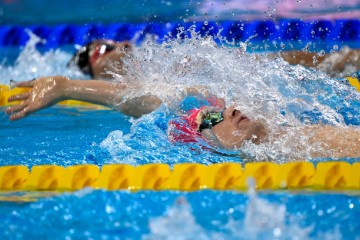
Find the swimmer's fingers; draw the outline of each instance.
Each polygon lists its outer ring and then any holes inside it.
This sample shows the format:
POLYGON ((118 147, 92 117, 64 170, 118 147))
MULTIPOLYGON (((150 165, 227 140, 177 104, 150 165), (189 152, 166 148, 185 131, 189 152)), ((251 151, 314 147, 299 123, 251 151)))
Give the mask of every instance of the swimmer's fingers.
POLYGON ((28 106, 27 106, 22 109, 22 110, 15 113, 10 116, 10 120, 12 120, 12 121, 20 119, 25 117, 31 113, 32 112, 30 107, 28 106))
POLYGON ((29 87, 29 88, 33 87, 36 79, 35 78, 29 81, 24 81, 16 83, 16 87, 29 87))
POLYGON ((8 107, 7 109, 6 107, 6 113, 9 114, 14 114, 12 113, 18 112, 24 109, 24 108, 28 106, 28 103, 26 102, 22 102, 22 103, 8 107))
POLYGON ((28 92, 16 95, 14 95, 8 98, 8 102, 18 101, 20 100, 24 100, 28 99, 30 95, 30 91, 28 92))

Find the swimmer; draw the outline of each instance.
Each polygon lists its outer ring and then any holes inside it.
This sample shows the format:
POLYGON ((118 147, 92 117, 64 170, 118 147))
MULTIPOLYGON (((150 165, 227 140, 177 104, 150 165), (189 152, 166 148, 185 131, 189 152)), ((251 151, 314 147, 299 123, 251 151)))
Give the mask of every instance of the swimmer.
MULTIPOLYGON (((129 41, 117 42, 110 40, 96 40, 79 49, 75 54, 69 64, 78 66, 82 72, 89 75, 95 79, 108 79, 114 77, 109 72, 122 75, 126 74, 122 68, 123 64, 122 60, 124 56, 131 53, 131 45, 129 41)), ((301 65, 305 67, 313 68, 324 72, 328 74, 332 77, 342 77, 349 76, 353 73, 360 71, 360 49, 352 49, 345 47, 336 53, 323 54, 301 51, 285 51, 274 54, 267 54, 267 57, 273 58, 279 56, 291 65, 301 65)))
MULTIPOLYGON (((103 105, 109 107, 117 106, 116 109, 130 116, 139 117, 155 110, 162 104, 162 100, 154 95, 146 95, 137 97, 123 101, 121 100, 130 92, 134 92, 140 87, 135 84, 117 83, 101 80, 71 80, 63 76, 55 76, 35 79, 35 80, 16 83, 16 87, 26 87, 31 88, 29 92, 11 96, 8 101, 11 102, 20 100, 21 102, 6 109, 6 113, 10 114, 10 120, 17 120, 23 118, 36 111, 53 105, 62 100, 78 100, 103 105)), ((227 149, 240 149, 245 142, 251 142, 255 144, 262 144, 272 140, 269 137, 270 133, 280 139, 285 137, 290 131, 285 126, 281 131, 274 133, 263 123, 259 121, 253 120, 251 116, 246 116, 239 110, 232 107, 227 108, 215 106, 214 109, 204 107, 202 108, 193 110, 185 119, 188 126, 184 127, 175 124, 175 127, 187 134, 191 134, 200 136, 207 140, 211 145, 227 149)), ((320 152, 312 150, 311 157, 316 158, 321 157, 342 158, 346 157, 353 158, 360 158, 360 128, 352 126, 339 127, 330 125, 314 124, 297 129, 299 135, 309 136, 309 144, 316 144, 324 150, 320 152)), ((182 137, 184 142, 189 140, 182 137)), ((169 136, 173 139, 177 136, 169 136)))
POLYGON ((111 72, 122 75, 125 74, 122 70, 122 60, 126 54, 129 54, 131 50, 131 44, 127 41, 120 42, 116 42, 111 40, 96 40, 87 44, 79 49, 74 55, 68 64, 69 66, 73 65, 77 65, 82 72, 89 75, 94 79, 111 78, 114 76, 107 72, 111 72))

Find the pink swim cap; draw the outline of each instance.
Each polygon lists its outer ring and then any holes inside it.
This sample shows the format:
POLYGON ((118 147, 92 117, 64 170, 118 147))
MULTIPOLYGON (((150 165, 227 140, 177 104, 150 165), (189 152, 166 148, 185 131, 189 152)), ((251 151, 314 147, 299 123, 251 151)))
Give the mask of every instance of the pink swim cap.
POLYGON ((169 137, 172 142, 197 142, 197 139, 202 136, 201 135, 199 131, 199 127, 201 123, 201 111, 206 107, 202 107, 199 109, 194 109, 189 111, 187 116, 182 117, 178 120, 173 120, 169 122, 169 137))

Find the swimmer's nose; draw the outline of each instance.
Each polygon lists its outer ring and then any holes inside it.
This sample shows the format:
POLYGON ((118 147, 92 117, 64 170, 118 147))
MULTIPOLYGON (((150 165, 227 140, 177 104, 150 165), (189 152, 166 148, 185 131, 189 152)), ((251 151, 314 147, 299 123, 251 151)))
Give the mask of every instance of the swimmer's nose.
POLYGON ((241 114, 241 112, 233 107, 230 107, 228 108, 224 111, 226 116, 227 117, 231 119, 232 119, 239 114, 241 114))

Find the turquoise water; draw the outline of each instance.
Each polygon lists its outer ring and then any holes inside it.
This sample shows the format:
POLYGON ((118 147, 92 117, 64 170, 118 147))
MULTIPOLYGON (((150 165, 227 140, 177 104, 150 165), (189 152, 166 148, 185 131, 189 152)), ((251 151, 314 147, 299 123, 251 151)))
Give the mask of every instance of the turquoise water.
MULTIPOLYGON (((138 119, 133 119, 111 110, 96 111, 56 107, 40 111, 21 121, 9 122, 5 114, 0 111, 0 165, 20 164, 28 166, 43 164, 57 164, 63 166, 88 163, 99 165, 114 163, 126 163, 136 165, 148 163, 167 163, 171 165, 183 162, 195 162, 207 164, 218 162, 245 162, 239 156, 239 151, 221 151, 217 153, 200 148, 198 144, 171 143, 168 139, 168 121, 177 118, 187 110, 199 105, 202 99, 189 98, 185 101, 179 100, 184 88, 198 84, 207 84, 214 93, 223 98, 230 104, 234 104, 246 113, 260 119, 265 119, 270 126, 288 125, 298 127, 308 124, 324 122, 340 126, 360 126, 360 94, 351 87, 322 73, 297 66, 290 66, 279 59, 270 61, 263 58, 256 60, 242 48, 221 48, 205 37, 194 40, 174 41, 158 47, 150 37, 144 43, 125 64, 130 75, 150 92, 156 92, 166 103, 158 111, 138 119), (161 87, 154 87, 156 83, 162 83, 161 87)), ((356 239, 360 234, 360 203, 359 192, 263 192, 257 193, 206 191, 183 193, 174 191, 152 192, 107 191, 85 189, 75 192, 0 193, 0 239, 7 239, 203 239, 356 239)), ((273 19, 285 13, 277 7, 263 9, 251 12, 251 7, 234 12, 228 8, 216 13, 212 12, 219 2, 207 2, 195 8, 193 3, 187 12, 188 5, 182 2, 162 1, 160 8, 151 1, 139 13, 138 8, 143 3, 125 4, 126 8, 116 8, 113 1, 104 1, 102 10, 94 2, 83 3, 82 8, 65 15, 60 14, 69 6, 66 1, 45 4, 43 11, 48 13, 57 8, 58 14, 46 15, 48 24, 66 21, 77 22, 114 21, 114 15, 120 15, 120 21, 159 21, 203 18, 206 11, 208 19, 229 19, 229 13, 233 18, 259 16, 273 19), (121 11, 128 12, 136 7, 132 14, 122 16, 121 11), (169 3, 174 11, 168 11, 169 3), (93 7, 99 15, 94 14, 93 7)), ((3 49, 0 68, 0 84, 9 84, 9 79, 26 80, 36 77, 61 74, 75 78, 88 79, 76 69, 65 68, 74 48, 40 51, 32 41, 23 49, 3 49)), ((242 149, 258 160, 266 154, 279 163, 302 159, 317 162, 324 159, 311 159, 306 152, 295 152, 291 146, 286 149, 281 141, 278 145, 268 145, 261 149, 248 144, 242 149)), ((39 23, 39 19, 22 14, 23 18, 14 17, 13 13, 31 13, 39 5, 23 0, 23 9, 2 1, 2 23, 39 23)), ((357 16, 359 6, 357 1, 345 1, 336 6, 327 6, 325 13, 357 16)), ((299 17, 305 17, 320 13, 321 4, 315 3, 313 8, 302 8, 307 1, 297 1, 293 11, 287 11, 293 15, 303 9, 299 17)), ((259 50, 247 45, 247 51, 253 52, 259 50)), ((237 2, 226 1, 226 6, 232 6, 237 2)), ((299 139, 294 144, 308 145, 299 139)), ((325 48, 315 43, 318 51, 325 48)), ((118 76, 117 81, 129 81, 118 76)), ((351 163, 360 159, 346 159, 351 163)), ((261 51, 270 48, 262 46, 261 51)), ((336 46, 326 46, 327 50, 336 46)))
POLYGON ((59 196, 41 199, 32 203, 12 203, 0 202, 1 215, 0 233, 1 239, 26 239, 30 238, 53 239, 205 239, 354 239, 359 235, 360 225, 358 218, 360 214, 360 204, 359 195, 352 195, 333 193, 311 193, 297 192, 260 193, 259 196, 234 192, 202 191, 189 193, 171 192, 144 192, 132 193, 120 191, 95 191, 88 188, 74 193, 66 193, 59 196))
MULTIPOLYGON (((25 192, 0 194, 1 221, 0 226, 1 239, 25 239, 29 238, 56 239, 255 239, 263 238, 274 239, 355 239, 360 233, 360 211, 359 192, 296 192, 286 191, 274 193, 262 192, 257 195, 251 191, 247 193, 208 191, 185 193, 173 191, 154 192, 150 191, 133 193, 125 191, 108 191, 84 189, 76 192, 62 193, 29 193, 25 192)), ((280 119, 296 126, 323 121, 340 125, 359 125, 359 93, 353 88, 336 79, 332 79, 321 73, 303 68, 290 66, 280 61, 253 61, 250 55, 240 55, 235 48, 218 48, 202 38, 195 42, 179 44, 173 43, 172 48, 162 48, 150 43, 134 53, 137 59, 147 59, 140 70, 133 67, 134 59, 127 60, 129 73, 135 76, 147 86, 154 86, 155 82, 182 84, 186 86, 206 81, 219 96, 227 96, 226 100, 246 102, 240 106, 248 112, 257 113, 257 105, 261 106, 261 110, 271 107, 273 111, 264 113, 272 121, 280 119), (183 55, 192 53, 193 64, 188 66, 187 71, 172 71, 183 55), (162 79, 166 72, 173 79, 162 79), (252 92, 253 87, 267 90, 252 92), (300 97, 304 101, 298 102, 292 100, 300 97), (222 61, 215 61, 218 55, 222 61), (226 67, 236 63, 235 67, 226 67), (274 105, 278 100, 282 104, 274 105), (156 75, 158 71, 163 75, 156 75)), ((202 98, 187 98, 175 104, 168 103, 153 113, 138 119, 133 119, 111 110, 96 111, 56 107, 40 111, 21 121, 9 122, 6 115, 2 112, 0 124, 1 130, 0 155, 0 165, 19 164, 30 166, 42 164, 56 164, 64 166, 88 163, 93 164, 126 163, 136 165, 148 163, 166 163, 197 162, 207 164, 218 162, 244 162, 236 152, 221 151, 217 153, 200 148, 198 144, 171 143, 168 139, 167 123, 193 107, 204 104, 202 98)), ((87 79, 76 70, 65 67, 70 55, 66 50, 39 52, 29 44, 21 53, 13 65, 2 65, 2 78, 27 79, 40 74, 64 74, 87 79)), ((177 93, 166 89, 154 89, 164 99, 169 99, 169 93, 174 97, 177 93)), ((275 162, 289 162, 293 158, 300 159, 303 153, 296 153, 288 158, 279 156, 275 162)), ((286 155, 281 146, 269 146, 270 150, 277 149, 286 155)), ((256 155, 258 150, 248 146, 247 150, 256 155)), ((308 159, 313 162, 322 161, 314 159, 308 159)))

